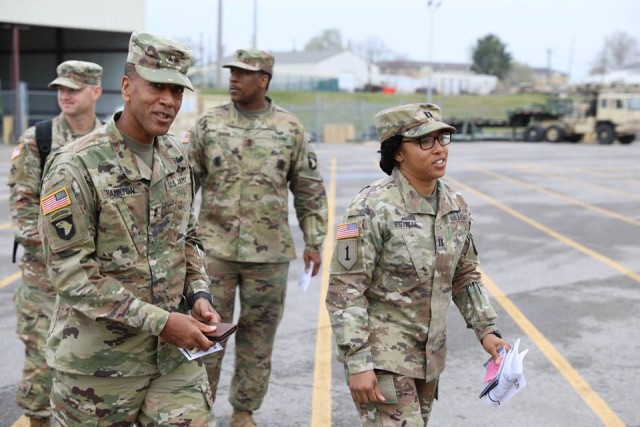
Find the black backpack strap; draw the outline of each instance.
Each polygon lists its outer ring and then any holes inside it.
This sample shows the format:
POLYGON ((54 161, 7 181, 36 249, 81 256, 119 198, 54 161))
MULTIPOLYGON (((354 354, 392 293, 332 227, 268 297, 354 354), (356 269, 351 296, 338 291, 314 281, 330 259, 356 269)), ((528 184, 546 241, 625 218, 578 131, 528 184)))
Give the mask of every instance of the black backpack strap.
POLYGON ((14 240, 12 258, 12 263, 16 264, 16 257, 17 251, 19 244, 15 238, 14 240))
POLYGON ((35 129, 35 135, 40 157, 41 175, 43 172, 47 157, 51 150, 52 142, 52 119, 36 122, 35 129))
MULTIPOLYGON (((52 119, 41 121, 36 123, 35 128, 35 137, 40 157, 41 175, 41 181, 47 157, 51 151, 52 141, 52 119)), ((14 239, 12 258, 12 262, 16 263, 16 256, 19 243, 14 239)))

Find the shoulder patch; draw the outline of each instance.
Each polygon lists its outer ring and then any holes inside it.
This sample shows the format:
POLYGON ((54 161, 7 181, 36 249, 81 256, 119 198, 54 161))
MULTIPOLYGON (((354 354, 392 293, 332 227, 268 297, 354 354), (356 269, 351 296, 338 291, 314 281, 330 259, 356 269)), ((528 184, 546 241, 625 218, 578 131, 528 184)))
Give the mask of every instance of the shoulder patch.
POLYGON ((18 157, 20 157, 22 144, 18 144, 12 151, 11 160, 13 160, 18 157))
POLYGON ((41 199, 40 203, 42 210, 42 215, 47 215, 60 209, 66 206, 71 205, 71 200, 67 190, 64 186, 63 188, 52 193, 42 198, 41 199))
POLYGON ((182 136, 181 140, 182 144, 188 144, 190 143, 190 139, 191 133, 192 132, 188 131, 182 136))
POLYGON ((355 238, 359 236, 359 230, 357 222, 351 222, 347 223, 342 223, 338 225, 337 230, 336 236, 336 240, 355 238))

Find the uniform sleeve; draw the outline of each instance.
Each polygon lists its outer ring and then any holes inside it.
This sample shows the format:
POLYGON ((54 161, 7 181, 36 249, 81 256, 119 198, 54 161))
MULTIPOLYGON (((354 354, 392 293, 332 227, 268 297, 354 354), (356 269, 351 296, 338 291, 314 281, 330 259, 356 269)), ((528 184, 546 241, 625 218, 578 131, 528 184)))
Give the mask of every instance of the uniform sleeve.
POLYGON ((54 154, 51 162, 47 165, 42 189, 41 210, 39 229, 49 276, 55 290, 65 304, 94 320, 107 319, 157 335, 162 331, 169 315, 165 310, 135 298, 133 294, 125 289, 117 279, 101 275, 95 247, 97 208, 92 187, 82 174, 80 168, 68 162, 59 162, 60 158, 54 154))
POLYGON ((369 288, 379 252, 382 246, 382 240, 380 232, 369 216, 360 216, 355 210, 348 213, 339 227, 345 227, 348 231, 351 224, 357 224, 358 236, 354 238, 336 238, 330 266, 330 279, 326 299, 326 304, 337 346, 338 360, 344 363, 349 374, 353 374, 374 368, 369 338, 369 324, 368 309, 369 303, 365 294, 369 288))
POLYGON ((20 138, 12 156, 8 183, 10 192, 9 199, 12 227, 16 240, 28 251, 41 253, 41 243, 38 233, 38 226, 41 172, 39 152, 35 140, 35 133, 34 128, 30 128, 20 138))
POLYGON ((189 141, 188 152, 189 160, 192 170, 195 193, 197 193, 207 176, 207 172, 205 150, 205 144, 204 135, 201 129, 200 124, 203 119, 201 118, 196 123, 189 132, 189 141))
POLYGON ((491 332, 497 330, 494 322, 497 316, 484 289, 478 267, 478 256, 473 239, 473 235, 469 233, 463 248, 462 253, 454 274, 452 295, 453 301, 459 310, 465 320, 468 327, 473 329, 478 339, 482 339, 486 335, 491 332))
POLYGON ((316 153, 311 145, 304 137, 302 129, 298 136, 299 142, 292 164, 292 168, 289 174, 289 187, 294 196, 294 206, 300 227, 303 233, 306 248, 315 251, 319 251, 324 241, 327 230, 327 203, 325 190, 322 177, 319 170, 316 153))

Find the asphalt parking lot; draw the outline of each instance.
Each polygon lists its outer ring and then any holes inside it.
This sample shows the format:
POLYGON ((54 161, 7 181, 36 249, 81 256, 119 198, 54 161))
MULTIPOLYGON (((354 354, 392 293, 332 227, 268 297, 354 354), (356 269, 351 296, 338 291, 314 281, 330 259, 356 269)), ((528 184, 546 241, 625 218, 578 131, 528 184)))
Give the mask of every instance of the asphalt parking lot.
MULTIPOLYGON (((453 142, 450 146, 446 180, 467 199, 474 219, 472 229, 480 256, 485 283, 499 316, 499 327, 508 341, 521 338, 521 349, 530 348, 525 361, 526 387, 501 409, 491 409, 478 399, 486 356, 454 307, 449 312, 447 368, 441 378, 439 399, 433 410, 430 426, 617 426, 640 427, 640 407, 636 404, 640 393, 640 316, 636 315, 640 304, 640 142, 628 145, 562 144, 507 142, 453 142)), ((277 337, 270 388, 265 401, 255 417, 260 426, 325 426, 348 427, 359 425, 340 364, 335 361, 330 332, 322 300, 328 277, 324 268, 305 293, 296 286, 302 263, 298 260, 291 265, 285 314, 277 337)), ((23 346, 14 335, 15 313, 10 296, 19 283, 16 265, 11 263, 12 240, 7 201, 8 190, 5 184, 0 189, 0 288, 0 361, 0 426, 12 426, 21 415, 13 397, 23 361, 23 346)), ((377 144, 315 144, 330 201, 330 240, 348 202, 367 184, 383 176, 377 165, 377 144)), ((232 351, 228 351, 215 408, 219 426, 226 426, 232 409, 226 399, 232 368, 232 351)), ((0 146, 0 180, 6 184, 11 147, 0 146)), ((289 214, 299 253, 303 246, 294 213, 289 214)), ((331 255, 329 246, 324 251, 325 260, 331 255)))

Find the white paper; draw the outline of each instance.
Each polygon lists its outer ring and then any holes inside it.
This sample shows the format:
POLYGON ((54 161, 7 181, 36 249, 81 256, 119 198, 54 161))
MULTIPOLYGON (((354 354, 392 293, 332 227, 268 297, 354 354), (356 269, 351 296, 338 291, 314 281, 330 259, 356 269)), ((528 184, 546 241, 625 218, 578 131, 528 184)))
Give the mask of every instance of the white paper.
POLYGON ((485 395, 482 398, 488 405, 496 408, 504 404, 512 398, 512 397, 526 386, 526 381, 523 370, 523 362, 524 358, 528 352, 528 348, 518 354, 520 339, 517 339, 512 347, 505 355, 500 367, 500 370, 497 376, 492 382, 496 383, 494 387, 485 395))
POLYGON ((314 267, 314 262, 310 260, 310 264, 308 269, 303 268, 300 275, 298 284, 300 288, 303 292, 306 291, 309 285, 314 267))
POLYGON ((190 361, 201 357, 205 355, 210 354, 222 350, 223 348, 220 343, 215 343, 215 345, 210 348, 206 351, 200 351, 192 352, 188 349, 180 348, 180 350, 186 358, 190 361))

